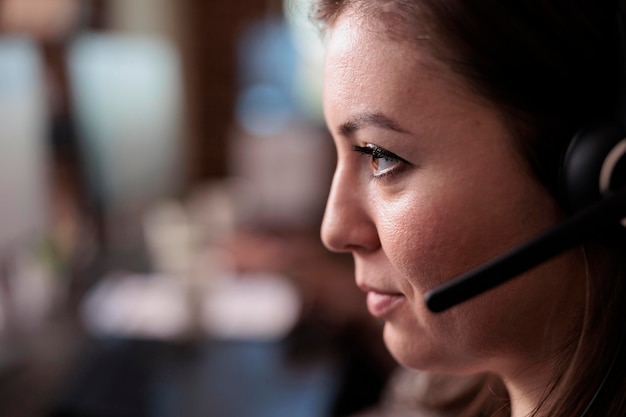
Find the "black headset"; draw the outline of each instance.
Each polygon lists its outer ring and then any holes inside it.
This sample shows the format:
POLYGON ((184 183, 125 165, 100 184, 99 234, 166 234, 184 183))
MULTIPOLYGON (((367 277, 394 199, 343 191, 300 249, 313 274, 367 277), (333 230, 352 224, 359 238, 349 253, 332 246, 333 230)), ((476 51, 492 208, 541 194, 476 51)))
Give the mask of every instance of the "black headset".
POLYGON ((479 295, 511 279, 591 237, 598 238, 613 244, 626 244, 626 1, 620 0, 618 15, 619 49, 619 93, 618 102, 612 114, 600 123, 593 124, 580 130, 569 143, 562 162, 560 182, 565 201, 573 214, 563 222, 533 239, 427 292, 425 296, 426 307, 433 312, 440 312, 479 295))

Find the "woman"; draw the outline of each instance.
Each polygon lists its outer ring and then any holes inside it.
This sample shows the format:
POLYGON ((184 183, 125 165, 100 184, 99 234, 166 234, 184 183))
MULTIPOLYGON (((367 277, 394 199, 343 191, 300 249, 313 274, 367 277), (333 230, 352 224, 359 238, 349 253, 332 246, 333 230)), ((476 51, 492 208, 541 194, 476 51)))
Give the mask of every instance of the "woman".
POLYGON ((325 117, 337 147, 338 161, 322 228, 322 239, 330 250, 353 253, 357 285, 367 294, 367 305, 371 314, 384 320, 384 341, 399 363, 414 369, 458 375, 491 374, 506 388, 506 398, 478 395, 464 415, 491 415, 495 410, 509 416, 626 416, 624 367, 620 356, 626 300, 619 249, 590 240, 549 260, 512 281, 442 313, 434 314, 423 305, 425 292, 560 223, 567 215, 559 186, 561 161, 570 141, 584 122, 604 117, 613 110, 618 82, 619 38, 616 33, 617 1, 583 0, 320 0, 316 5, 316 15, 328 30, 324 101, 325 117))

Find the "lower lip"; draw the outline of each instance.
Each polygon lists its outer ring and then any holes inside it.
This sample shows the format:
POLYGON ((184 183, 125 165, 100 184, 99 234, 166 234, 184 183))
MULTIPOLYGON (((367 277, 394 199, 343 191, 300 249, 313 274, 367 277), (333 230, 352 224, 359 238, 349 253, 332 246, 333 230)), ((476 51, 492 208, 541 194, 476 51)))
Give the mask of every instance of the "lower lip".
POLYGON ((403 295, 397 294, 384 294, 371 291, 367 293, 367 307, 371 315, 378 317, 383 317, 388 315, 405 299, 403 295))

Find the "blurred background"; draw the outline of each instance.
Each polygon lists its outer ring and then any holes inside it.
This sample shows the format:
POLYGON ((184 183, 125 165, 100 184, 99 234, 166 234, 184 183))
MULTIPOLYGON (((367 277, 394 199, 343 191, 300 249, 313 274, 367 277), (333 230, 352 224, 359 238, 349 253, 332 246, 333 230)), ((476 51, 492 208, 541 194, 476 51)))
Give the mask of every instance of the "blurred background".
POLYGON ((0 0, 0 416, 163 417, 175 416, 258 417, 328 417, 356 415, 377 403, 395 366, 382 345, 379 324, 368 316, 362 295, 354 286, 351 257, 327 253, 319 241, 319 227, 334 165, 334 149, 322 119, 321 98, 323 39, 308 18, 308 1, 251 0, 0 0))

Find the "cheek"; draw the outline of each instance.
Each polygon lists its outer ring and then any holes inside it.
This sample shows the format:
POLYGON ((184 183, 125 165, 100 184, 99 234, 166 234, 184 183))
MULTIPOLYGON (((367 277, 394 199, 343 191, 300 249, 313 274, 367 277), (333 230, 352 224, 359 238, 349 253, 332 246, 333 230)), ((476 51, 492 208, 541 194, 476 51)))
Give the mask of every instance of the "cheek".
POLYGON ((558 221, 561 212, 543 188, 523 179, 501 186, 487 183, 480 189, 456 187, 439 187, 440 192, 425 199, 426 193, 407 193, 394 201, 387 200, 377 206, 379 216, 377 226, 382 247, 399 283, 412 302, 411 313, 386 326, 386 340, 397 356, 418 367, 429 361, 438 361, 435 357, 424 358, 413 353, 428 351, 448 364, 454 358, 457 367, 471 366, 471 359, 495 356, 497 351, 533 340, 548 315, 544 309, 551 305, 550 300, 562 283, 557 284, 554 276, 567 276, 560 267, 556 269, 548 264, 526 277, 514 280, 472 301, 440 315, 434 315, 425 310, 422 297, 426 291, 500 254, 558 221), (415 332, 422 335, 420 348, 416 348, 415 332))
MULTIPOLYGON (((388 258, 402 276, 409 277, 412 285, 421 293, 470 269, 502 253, 556 222, 558 217, 558 209, 543 189, 523 177, 506 185, 482 181, 483 187, 474 187, 470 185, 437 187, 437 192, 425 193, 407 193, 400 199, 382 204, 379 211, 382 215, 378 224, 381 243, 388 258)), ((417 186, 410 189, 417 190, 425 188, 417 186)))
POLYGON ((449 213, 438 207, 431 205, 424 204, 419 206, 415 206, 408 210, 394 210, 386 216, 387 224, 381 226, 381 243, 390 261, 402 276, 409 277, 412 286, 416 287, 420 293, 439 282, 444 278, 448 255, 451 250, 455 250, 453 235, 456 235, 455 224, 445 220, 449 213), (389 233, 384 232, 389 229, 389 233))
POLYGON ((421 202, 416 198, 412 200, 412 204, 392 205, 385 208, 384 221, 379 223, 379 233, 382 246, 390 261, 402 276, 410 277, 411 283, 420 293, 463 272, 497 254, 505 239, 497 230, 506 229, 505 219, 495 217, 486 212, 483 203, 472 201, 465 197, 442 198, 421 202), (463 207, 455 206, 457 201, 464 201, 463 207))

